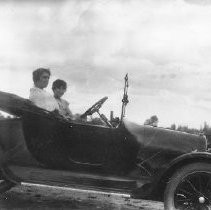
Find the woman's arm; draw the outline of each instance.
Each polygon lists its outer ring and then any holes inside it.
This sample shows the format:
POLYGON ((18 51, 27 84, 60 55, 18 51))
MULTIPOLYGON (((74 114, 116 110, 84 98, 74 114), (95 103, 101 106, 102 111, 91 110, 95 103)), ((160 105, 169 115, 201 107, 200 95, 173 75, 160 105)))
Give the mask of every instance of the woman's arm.
POLYGON ((73 118, 73 115, 70 109, 69 110, 69 106, 66 107, 66 111, 68 115, 69 116, 71 117, 69 118, 73 118))

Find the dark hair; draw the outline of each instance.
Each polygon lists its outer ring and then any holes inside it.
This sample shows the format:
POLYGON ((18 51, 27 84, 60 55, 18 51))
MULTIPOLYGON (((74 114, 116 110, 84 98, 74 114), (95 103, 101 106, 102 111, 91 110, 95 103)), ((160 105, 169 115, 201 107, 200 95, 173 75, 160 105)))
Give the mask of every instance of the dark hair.
POLYGON ((40 78, 43 73, 45 72, 49 74, 50 77, 51 74, 50 69, 43 68, 39 68, 33 71, 33 79, 34 83, 38 81, 39 81, 40 78))
POLYGON ((52 85, 52 90, 54 90, 54 89, 63 87, 65 90, 67 88, 67 84, 64 80, 58 79, 54 81, 52 85))

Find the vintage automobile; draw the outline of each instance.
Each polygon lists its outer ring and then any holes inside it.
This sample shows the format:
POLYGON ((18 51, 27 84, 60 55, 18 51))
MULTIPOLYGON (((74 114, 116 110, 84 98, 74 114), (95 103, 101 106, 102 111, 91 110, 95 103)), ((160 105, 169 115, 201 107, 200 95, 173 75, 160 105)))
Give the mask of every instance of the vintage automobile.
POLYGON ((63 118, 58 114, 54 112, 49 112, 33 105, 30 101, 10 93, 0 92, 0 109, 17 117, 16 118, 0 120, 0 192, 3 193, 18 184, 25 182, 48 185, 69 187, 74 186, 87 189, 96 189, 108 191, 126 192, 135 198, 139 198, 160 200, 164 200, 164 205, 166 210, 181 209, 211 209, 211 156, 207 144, 207 139, 202 135, 194 135, 186 133, 158 127, 138 125, 124 120, 125 108, 128 102, 127 96, 128 78, 125 77, 125 84, 124 94, 122 102, 122 114, 119 120, 111 118, 109 121, 104 115, 100 114, 99 110, 108 97, 105 97, 98 101, 81 116, 83 120, 75 121, 70 121, 63 118), (91 115, 97 111, 105 125, 95 125, 85 122, 86 116, 91 115))

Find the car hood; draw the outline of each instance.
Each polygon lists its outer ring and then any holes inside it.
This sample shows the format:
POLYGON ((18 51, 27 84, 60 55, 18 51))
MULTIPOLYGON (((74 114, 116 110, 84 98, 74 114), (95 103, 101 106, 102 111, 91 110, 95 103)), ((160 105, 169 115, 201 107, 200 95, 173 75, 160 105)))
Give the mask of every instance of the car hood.
POLYGON ((175 153, 186 153, 194 151, 206 151, 207 147, 207 141, 205 137, 203 136, 196 135, 178 131, 162 128, 150 126, 146 126, 140 125, 126 121, 124 121, 125 127, 128 131, 136 140, 142 148, 146 148, 155 150, 159 151, 163 150, 175 153))

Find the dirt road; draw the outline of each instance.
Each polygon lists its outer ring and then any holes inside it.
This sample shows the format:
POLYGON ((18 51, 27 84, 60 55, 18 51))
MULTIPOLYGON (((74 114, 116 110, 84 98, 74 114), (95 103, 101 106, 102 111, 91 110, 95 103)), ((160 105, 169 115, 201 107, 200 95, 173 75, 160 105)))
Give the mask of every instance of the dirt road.
POLYGON ((163 204, 159 202, 140 200, 132 199, 126 194, 109 194, 104 192, 90 191, 75 189, 60 188, 47 186, 30 186, 25 183, 24 185, 16 187, 0 197, 0 209, 31 209, 70 209, 85 210, 89 209, 92 210, 103 209, 112 210, 116 209, 127 210, 137 209, 148 210, 163 210, 163 204))

